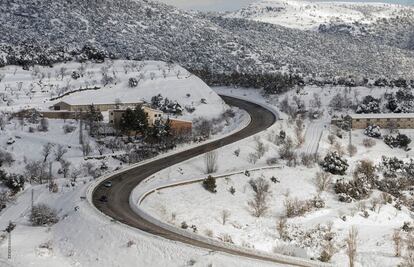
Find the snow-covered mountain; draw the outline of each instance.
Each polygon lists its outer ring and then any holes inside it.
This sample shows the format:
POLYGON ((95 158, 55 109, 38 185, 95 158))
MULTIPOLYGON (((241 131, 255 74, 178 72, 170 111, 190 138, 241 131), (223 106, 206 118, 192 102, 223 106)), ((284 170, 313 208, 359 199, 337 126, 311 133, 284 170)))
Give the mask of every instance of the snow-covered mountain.
MULTIPOLYGON (((386 33, 382 40, 371 35, 361 38, 350 35, 322 34, 311 31, 304 31, 271 24, 236 18, 227 18, 222 16, 183 11, 161 3, 141 0, 5 0, 0 3, 0 65, 25 65, 36 64, 49 65, 55 62, 90 59, 97 60, 107 57, 122 59, 173 61, 191 71, 202 70, 202 79, 218 81, 222 84, 233 84, 225 82, 218 74, 234 75, 241 79, 237 84, 252 87, 260 80, 254 76, 278 72, 294 72, 313 77, 346 77, 367 78, 386 77, 392 79, 400 77, 414 78, 414 52, 406 49, 410 34, 399 35, 411 24, 402 24, 397 20, 398 34, 384 23, 382 31, 386 33)), ((257 87, 270 83, 266 80, 257 87)))
POLYGON ((383 19, 390 19, 405 16, 409 16, 414 14, 414 8, 406 6, 392 4, 378 3, 356 3, 334 2, 323 2, 295 0, 265 0, 252 3, 247 7, 228 15, 230 17, 243 18, 280 25, 291 28, 306 29, 318 29, 321 24, 371 24, 383 19))

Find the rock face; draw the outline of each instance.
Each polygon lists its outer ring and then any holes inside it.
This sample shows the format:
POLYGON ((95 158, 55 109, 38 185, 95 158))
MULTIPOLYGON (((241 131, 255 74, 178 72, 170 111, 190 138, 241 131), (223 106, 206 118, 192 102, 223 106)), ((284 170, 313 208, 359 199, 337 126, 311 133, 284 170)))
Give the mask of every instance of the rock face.
POLYGON ((317 77, 363 77, 412 78, 414 71, 414 52, 407 48, 411 35, 405 31, 410 24, 401 22, 411 22, 411 16, 391 17, 380 23, 375 32, 363 35, 343 34, 348 27, 325 25, 321 31, 306 31, 243 19, 183 11, 163 4, 141 0, 6 0, 0 2, 0 52, 0 65, 16 64, 23 65, 35 63, 47 65, 56 62, 74 59, 80 60, 89 59, 101 60, 106 57, 126 59, 149 59, 176 62, 190 70, 208 70, 211 74, 236 72, 253 74, 270 73, 277 71, 302 74, 317 77))

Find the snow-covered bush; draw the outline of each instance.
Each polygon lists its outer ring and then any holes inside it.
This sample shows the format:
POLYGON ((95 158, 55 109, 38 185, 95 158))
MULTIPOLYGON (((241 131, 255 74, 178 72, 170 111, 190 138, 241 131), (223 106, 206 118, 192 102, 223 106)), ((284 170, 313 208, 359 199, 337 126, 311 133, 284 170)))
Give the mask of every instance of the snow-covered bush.
POLYGON ((314 182, 317 189, 319 193, 327 190, 330 185, 332 182, 332 176, 330 173, 326 172, 317 172, 315 178, 314 182))
POLYGON ((300 216, 302 216, 308 212, 309 212, 314 209, 319 209, 324 207, 325 206, 325 202, 320 198, 318 197, 314 197, 316 198, 305 200, 298 200, 297 198, 293 199, 287 198, 284 202, 285 211, 286 217, 290 218, 300 216))
POLYGON ((52 225, 58 222, 59 220, 57 213, 55 210, 44 204, 41 204, 33 206, 30 216, 30 222, 31 222, 33 226, 37 226, 52 225))
POLYGON ((303 165, 309 168, 313 167, 314 165, 317 161, 317 159, 315 155, 306 153, 302 153, 300 154, 300 158, 302 165, 303 165))
POLYGON ((134 88, 132 87, 137 87, 138 85, 138 81, 137 79, 132 77, 133 78, 129 78, 128 83, 129 87, 134 88))
POLYGON ((64 124, 62 128, 65 134, 72 133, 75 129, 76 131, 76 126, 67 124, 64 124))
POLYGON ((321 166, 324 171, 329 172, 336 175, 344 175, 346 171, 349 166, 346 159, 344 159, 338 154, 339 153, 335 151, 333 152, 329 152, 325 157, 321 163, 321 166))
POLYGON ((73 71, 71 75, 72 79, 76 80, 80 78, 81 76, 79 72, 77 71, 73 71))
POLYGON ((204 179, 202 184, 204 188, 208 191, 212 193, 216 193, 217 192, 216 187, 216 179, 210 175, 205 179, 204 179))
POLYGON ((7 164, 9 167, 14 161, 14 159, 12 154, 6 151, 2 150, 0 150, 0 167, 4 165, 5 164, 7 164))
POLYGON ((377 99, 369 95, 367 96, 365 96, 362 102, 362 103, 359 104, 356 110, 356 113, 380 113, 380 99, 377 99))
POLYGON ((357 165, 353 173, 354 179, 362 179, 368 182, 369 184, 374 185, 375 183, 378 179, 378 177, 376 173, 376 169, 372 161, 366 160, 361 160, 357 165))
POLYGON ((9 188, 14 193, 16 193, 24 189, 25 181, 24 177, 22 175, 14 174, 9 174, 7 175, 6 176, 4 181, 3 179, 3 184, 9 188))
POLYGON ((390 157, 382 156, 382 159, 380 165, 379 163, 379 168, 382 172, 384 177, 393 178, 403 174, 404 168, 404 161, 401 160, 395 157, 390 157))
POLYGON ((410 113, 414 111, 414 96, 411 91, 411 90, 407 88, 405 89, 401 89, 394 94, 386 94, 387 104, 387 108, 391 111, 395 113, 410 113))
POLYGON ((4 209, 9 202, 13 200, 14 197, 12 192, 9 190, 0 190, 0 211, 4 209))
POLYGON ((402 148, 406 149, 411 142, 411 140, 407 135, 398 133, 397 135, 385 135, 384 138, 384 142, 389 146, 392 148, 402 148))
POLYGON ((364 130, 364 134, 368 136, 369 137, 376 138, 380 138, 381 136, 381 134, 380 127, 376 125, 370 125, 364 130))
POLYGON ((368 138, 364 138, 362 144, 367 148, 369 148, 373 147, 376 143, 374 139, 368 138))
POLYGON ((359 200, 367 198, 370 194, 371 190, 371 186, 367 181, 363 179, 355 178, 354 179, 350 181, 346 181, 342 178, 337 180, 334 186, 335 193, 339 195, 338 196, 339 201, 344 202, 350 203, 354 200, 359 200))
POLYGON ((167 98, 163 99, 165 98, 160 94, 157 95, 152 97, 151 100, 151 106, 156 109, 158 109, 164 112, 164 113, 177 114, 181 114, 183 110, 182 106, 176 101, 173 101, 167 98))

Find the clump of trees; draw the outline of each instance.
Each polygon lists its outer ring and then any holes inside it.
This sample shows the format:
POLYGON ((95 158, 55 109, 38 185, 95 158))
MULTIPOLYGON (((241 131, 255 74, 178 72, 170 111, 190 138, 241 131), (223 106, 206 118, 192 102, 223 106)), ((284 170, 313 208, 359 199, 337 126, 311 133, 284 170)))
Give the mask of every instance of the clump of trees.
POLYGON ((359 200, 366 199, 370 195, 372 187, 376 186, 378 180, 378 176, 376 175, 375 168, 374 164, 370 161, 366 160, 361 160, 357 166, 353 174, 353 179, 349 181, 342 179, 337 180, 334 186, 335 193, 338 194, 339 200, 343 202, 351 202, 354 200, 359 200))
POLYGON ((165 113, 180 115, 183 111, 182 107, 177 101, 173 101, 167 98, 165 98, 160 94, 157 95, 152 97, 151 100, 151 104, 152 108, 158 109, 163 111, 165 113))
POLYGON ((148 125, 148 117, 141 107, 137 106, 134 110, 127 108, 121 119, 120 124, 120 128, 123 132, 127 132, 144 133, 146 132, 149 126, 148 125))

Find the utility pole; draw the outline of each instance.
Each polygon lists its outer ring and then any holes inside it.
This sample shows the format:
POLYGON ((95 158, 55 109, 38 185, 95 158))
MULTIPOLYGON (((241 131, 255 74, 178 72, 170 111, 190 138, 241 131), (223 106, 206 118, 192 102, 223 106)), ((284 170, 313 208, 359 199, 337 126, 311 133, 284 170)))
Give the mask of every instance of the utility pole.
POLYGON ((53 184, 52 169, 52 162, 49 162, 49 176, 48 174, 49 178, 49 191, 52 191, 53 189, 53 184))
POLYGON ((82 117, 80 117, 79 134, 79 144, 83 145, 83 122, 82 117))
POLYGON ((31 208, 33 211, 34 201, 34 190, 32 187, 31 194, 31 208))
POLYGON ((11 233, 14 229, 16 226, 15 224, 10 221, 9 224, 5 230, 8 234, 8 259, 10 260, 12 255, 11 238, 11 233))

